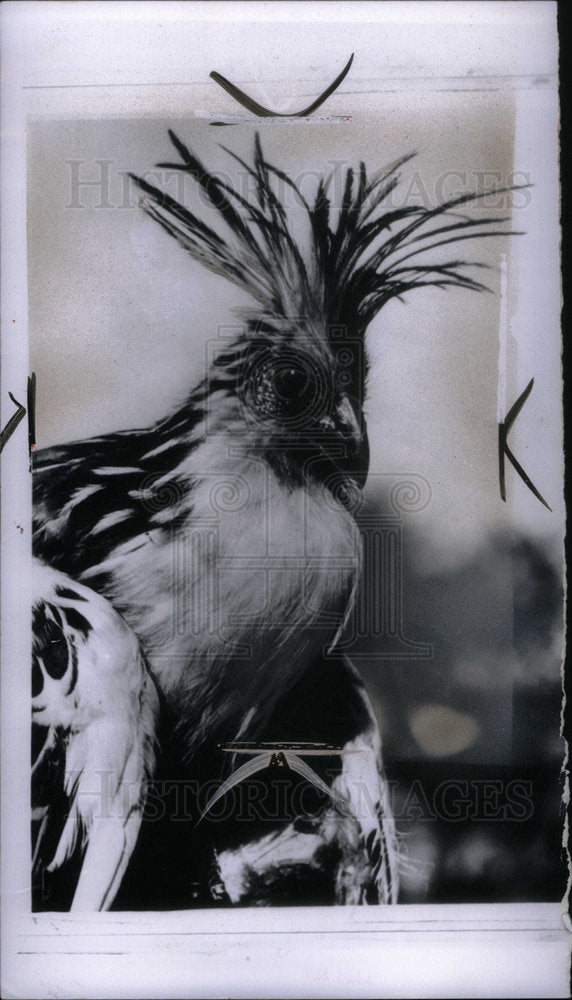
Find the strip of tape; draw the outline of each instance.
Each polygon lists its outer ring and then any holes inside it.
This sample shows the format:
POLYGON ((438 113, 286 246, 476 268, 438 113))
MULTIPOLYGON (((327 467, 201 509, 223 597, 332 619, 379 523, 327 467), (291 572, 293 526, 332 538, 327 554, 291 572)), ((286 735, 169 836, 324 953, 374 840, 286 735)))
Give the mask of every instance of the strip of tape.
POLYGON ((257 117, 250 115, 241 115, 223 114, 199 110, 195 110, 195 117, 209 121, 211 125, 272 124, 278 125, 337 124, 347 123, 352 120, 351 116, 328 116, 314 115, 303 117, 294 116, 290 117, 283 116, 277 117, 257 117))

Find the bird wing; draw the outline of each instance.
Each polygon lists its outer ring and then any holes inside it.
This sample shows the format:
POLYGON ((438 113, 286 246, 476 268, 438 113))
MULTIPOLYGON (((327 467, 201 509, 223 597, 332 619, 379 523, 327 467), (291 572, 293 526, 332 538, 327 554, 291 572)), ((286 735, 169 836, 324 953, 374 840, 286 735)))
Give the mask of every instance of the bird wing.
POLYGON ((149 512, 132 493, 140 489, 148 472, 140 467, 139 457, 144 451, 146 443, 138 432, 126 432, 55 447, 39 451, 34 458, 33 492, 34 500, 33 539, 34 553, 38 557, 75 578, 109 552, 114 545, 146 529, 149 512))
POLYGON ((129 430, 40 450, 35 454, 33 484, 34 515, 33 520, 33 550, 38 558, 76 579, 105 559, 114 548, 153 529, 154 516, 163 498, 157 498, 155 483, 163 483, 194 445, 189 436, 203 412, 191 404, 185 414, 184 426, 170 418, 146 430, 129 430))
POLYGON ((136 842, 144 808, 146 788, 155 766, 155 736, 159 713, 158 695, 135 636, 106 600, 64 574, 36 562, 34 576, 32 687, 32 716, 35 754, 32 769, 33 899, 35 909, 57 908, 59 898, 67 909, 71 896, 72 909, 98 910, 110 907, 136 842))

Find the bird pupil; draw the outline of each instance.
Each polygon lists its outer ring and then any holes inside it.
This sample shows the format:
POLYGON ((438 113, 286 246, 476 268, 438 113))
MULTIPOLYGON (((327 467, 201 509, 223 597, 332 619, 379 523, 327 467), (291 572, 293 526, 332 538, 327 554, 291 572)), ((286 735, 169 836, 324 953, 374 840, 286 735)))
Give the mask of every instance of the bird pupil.
POLYGON ((298 421, 304 418, 313 419, 318 412, 322 413, 327 403, 327 380, 312 358, 298 355, 292 350, 278 354, 266 349, 250 356, 247 369, 243 379, 241 393, 255 413, 282 421, 298 421))
POLYGON ((276 391, 279 396, 285 400, 299 399, 304 393, 308 386, 309 382, 308 373, 302 369, 291 367, 277 371, 274 381, 276 391))

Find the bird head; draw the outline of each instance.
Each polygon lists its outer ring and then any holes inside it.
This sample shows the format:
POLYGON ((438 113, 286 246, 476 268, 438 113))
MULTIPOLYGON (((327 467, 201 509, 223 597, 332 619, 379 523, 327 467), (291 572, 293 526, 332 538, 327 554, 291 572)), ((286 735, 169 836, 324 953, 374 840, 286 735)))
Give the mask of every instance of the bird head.
POLYGON ((364 363, 362 345, 343 336, 331 338, 323 323, 312 323, 302 317, 280 320, 269 316, 249 319, 241 337, 217 356, 206 379, 203 391, 212 398, 218 393, 218 404, 209 415, 209 429, 214 432, 228 430, 237 444, 246 438, 249 453, 259 454, 285 483, 296 485, 313 480, 325 485, 344 502, 365 485, 369 462, 368 438, 363 413, 364 363), (226 407, 220 397, 222 393, 226 399, 226 407))
POLYGON ((309 202, 293 179, 265 159, 258 134, 255 139, 252 164, 226 150, 244 169, 252 182, 249 198, 207 169, 173 132, 168 133, 181 161, 157 166, 189 175, 218 213, 222 231, 208 225, 190 209, 142 178, 131 176, 144 195, 142 206, 196 261, 250 293, 252 308, 240 310, 245 326, 233 343, 219 353, 204 384, 203 395, 227 399, 210 429, 233 426, 234 435, 247 434, 252 444, 289 481, 316 479, 341 492, 363 487, 368 473, 369 453, 363 406, 366 392, 367 364, 365 337, 367 327, 388 300, 427 285, 484 290, 470 271, 485 265, 444 257, 442 249, 465 239, 507 234, 495 227, 508 220, 496 216, 476 219, 462 213, 462 207, 484 195, 468 193, 432 208, 416 205, 390 206, 390 196, 400 180, 399 169, 412 157, 405 156, 368 179, 364 163, 345 171, 340 202, 335 206, 328 192, 331 178, 319 180, 314 198, 309 202), (306 229, 303 239, 296 235, 293 215, 302 216, 306 229), (287 212, 286 201, 296 202, 296 212, 287 212))

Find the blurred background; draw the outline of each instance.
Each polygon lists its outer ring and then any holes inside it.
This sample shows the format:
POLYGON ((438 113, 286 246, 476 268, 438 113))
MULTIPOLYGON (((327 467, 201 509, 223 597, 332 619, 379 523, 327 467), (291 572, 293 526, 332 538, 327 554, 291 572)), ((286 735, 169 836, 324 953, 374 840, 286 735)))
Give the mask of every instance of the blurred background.
POLYGON ((457 902, 546 901, 561 899, 567 882, 561 851, 563 822, 562 779, 563 742, 559 736, 562 699, 560 668, 562 653, 562 584, 558 565, 549 549, 514 531, 493 534, 471 558, 449 572, 414 566, 415 530, 403 531, 403 634, 408 643, 426 644, 428 655, 414 660, 392 635, 355 637, 347 652, 359 664, 382 725, 384 756, 403 859, 400 902, 457 902))

